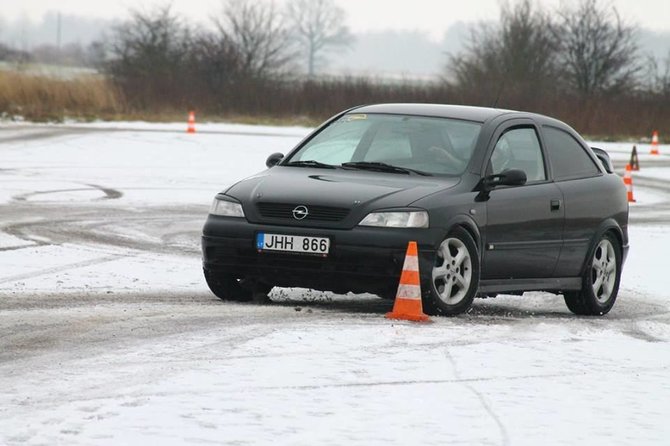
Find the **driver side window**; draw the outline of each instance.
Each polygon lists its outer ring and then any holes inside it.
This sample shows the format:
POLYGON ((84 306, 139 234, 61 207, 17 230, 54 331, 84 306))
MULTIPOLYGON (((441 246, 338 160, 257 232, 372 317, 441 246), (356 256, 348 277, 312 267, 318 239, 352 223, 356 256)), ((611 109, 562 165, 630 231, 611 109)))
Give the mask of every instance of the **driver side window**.
POLYGON ((530 127, 524 127, 522 128, 513 128, 505 132, 499 139, 493 151, 490 161, 490 169, 492 174, 499 174, 508 169, 521 169, 527 174, 527 183, 542 181, 546 180, 546 174, 544 166, 544 161, 538 137, 534 128, 530 127))

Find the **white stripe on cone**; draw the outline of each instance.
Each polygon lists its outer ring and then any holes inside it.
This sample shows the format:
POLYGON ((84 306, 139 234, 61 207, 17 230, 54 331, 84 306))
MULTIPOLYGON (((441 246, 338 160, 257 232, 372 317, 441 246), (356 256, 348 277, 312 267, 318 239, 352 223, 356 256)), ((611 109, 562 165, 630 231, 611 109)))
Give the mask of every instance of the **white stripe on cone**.
POLYGON ((420 286, 418 285, 404 284, 400 284, 397 291, 397 296, 398 298, 414 300, 421 300, 421 295, 420 286))
POLYGON ((406 256, 403 267, 403 270, 410 271, 419 271, 419 267, 418 258, 417 256, 406 256))

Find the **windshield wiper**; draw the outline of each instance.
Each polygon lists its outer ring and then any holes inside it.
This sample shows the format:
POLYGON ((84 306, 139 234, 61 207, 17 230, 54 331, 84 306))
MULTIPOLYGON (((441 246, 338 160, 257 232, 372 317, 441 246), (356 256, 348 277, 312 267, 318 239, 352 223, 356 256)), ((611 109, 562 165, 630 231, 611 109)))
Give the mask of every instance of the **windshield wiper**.
POLYGON ((329 164, 323 163, 313 160, 302 160, 298 161, 291 161, 282 165, 286 166, 307 167, 323 168, 332 169, 336 169, 336 166, 329 164))
POLYGON ((357 162, 350 162, 342 163, 341 166, 346 167, 368 170, 384 172, 399 173, 403 173, 408 174, 413 173, 424 176, 432 176, 431 174, 423 171, 393 165, 382 162, 359 161, 357 162))

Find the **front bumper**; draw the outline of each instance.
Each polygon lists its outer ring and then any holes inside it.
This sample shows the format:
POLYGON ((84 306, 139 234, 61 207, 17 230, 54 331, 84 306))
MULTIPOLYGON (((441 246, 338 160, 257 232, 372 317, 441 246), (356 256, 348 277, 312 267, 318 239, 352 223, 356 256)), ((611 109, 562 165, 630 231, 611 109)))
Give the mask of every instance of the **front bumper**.
POLYGON ((420 267, 422 271, 431 271, 435 250, 444 237, 444 232, 440 228, 411 229, 358 227, 348 230, 300 227, 248 223, 245 219, 214 216, 210 215, 204 227, 202 241, 203 267, 215 273, 230 274, 237 278, 247 278, 260 281, 269 285, 287 287, 302 287, 343 293, 350 291, 358 293, 365 292, 392 296, 397 287, 408 242, 412 240, 417 242, 419 249, 420 267), (269 252, 259 252, 256 248, 255 240, 257 232, 269 232, 282 234, 327 237, 331 240, 330 253, 325 257, 315 255, 269 252))

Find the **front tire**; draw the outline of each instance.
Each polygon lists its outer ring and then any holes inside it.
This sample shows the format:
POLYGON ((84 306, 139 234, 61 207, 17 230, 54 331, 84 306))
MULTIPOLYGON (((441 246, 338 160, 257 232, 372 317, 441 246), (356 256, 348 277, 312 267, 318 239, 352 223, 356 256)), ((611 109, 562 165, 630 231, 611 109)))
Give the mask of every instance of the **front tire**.
POLYGON ((564 292, 564 300, 569 310, 575 314, 580 315, 599 316, 607 314, 614 305, 618 292, 622 267, 621 249, 618 240, 610 233, 606 233, 599 240, 590 258, 582 278, 582 290, 575 292, 564 292))
POLYGON ((436 251, 434 262, 429 276, 424 281, 423 303, 425 312, 432 315, 454 316, 466 312, 471 306, 478 288, 480 273, 480 262, 478 250, 472 236, 464 229, 460 227, 453 228, 436 251))
POLYGON ((253 293, 251 289, 244 288, 240 283, 240 280, 230 275, 224 273, 220 274, 216 274, 206 269, 203 270, 206 282, 211 292, 223 301, 229 301, 246 302, 251 301, 253 297, 253 293))

